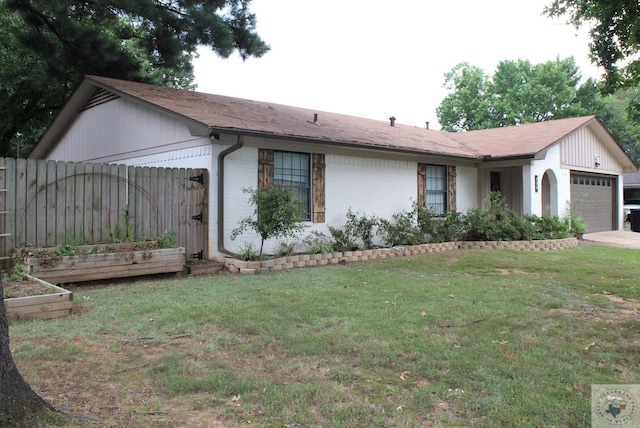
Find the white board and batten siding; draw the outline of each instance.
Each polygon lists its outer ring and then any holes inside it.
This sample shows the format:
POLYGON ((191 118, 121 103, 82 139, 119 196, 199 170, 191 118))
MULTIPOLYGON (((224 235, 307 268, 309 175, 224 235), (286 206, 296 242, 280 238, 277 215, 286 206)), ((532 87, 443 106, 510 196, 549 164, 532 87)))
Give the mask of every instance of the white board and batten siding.
POLYGON ((560 144, 561 167, 568 169, 585 171, 603 174, 621 174, 623 171, 620 162, 615 158, 613 154, 597 137, 589 127, 582 127, 569 135, 562 140, 560 144), (600 164, 596 168, 596 160, 600 164))
POLYGON ((209 144, 209 139, 191 135, 187 126, 178 119, 123 98, 118 98, 108 102, 94 106, 79 113, 75 123, 46 158, 46 159, 98 163, 122 163, 126 159, 137 158, 155 154, 186 149, 209 144))

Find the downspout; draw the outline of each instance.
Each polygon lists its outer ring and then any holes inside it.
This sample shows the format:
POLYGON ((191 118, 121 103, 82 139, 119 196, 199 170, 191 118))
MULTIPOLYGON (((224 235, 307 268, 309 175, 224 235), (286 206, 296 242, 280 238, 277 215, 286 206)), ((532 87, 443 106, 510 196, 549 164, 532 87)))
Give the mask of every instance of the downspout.
POLYGON ((225 179, 224 170, 224 161, 226 156, 242 148, 244 144, 243 136, 238 135, 236 144, 226 149, 219 154, 218 159, 218 171, 217 214, 218 218, 217 225, 217 233, 218 251, 235 258, 239 258, 239 255, 232 252, 225 248, 224 243, 224 177, 225 179))

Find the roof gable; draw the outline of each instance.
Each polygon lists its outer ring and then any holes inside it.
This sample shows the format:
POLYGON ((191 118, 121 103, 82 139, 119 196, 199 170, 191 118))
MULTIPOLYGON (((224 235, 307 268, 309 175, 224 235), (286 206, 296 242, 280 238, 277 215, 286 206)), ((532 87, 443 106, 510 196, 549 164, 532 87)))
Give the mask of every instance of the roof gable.
POLYGON ((497 128, 455 133, 450 133, 450 138, 468 146, 472 146, 485 157, 499 158, 528 155, 533 156, 560 141, 564 137, 594 120, 595 116, 580 117, 541 122, 497 128))

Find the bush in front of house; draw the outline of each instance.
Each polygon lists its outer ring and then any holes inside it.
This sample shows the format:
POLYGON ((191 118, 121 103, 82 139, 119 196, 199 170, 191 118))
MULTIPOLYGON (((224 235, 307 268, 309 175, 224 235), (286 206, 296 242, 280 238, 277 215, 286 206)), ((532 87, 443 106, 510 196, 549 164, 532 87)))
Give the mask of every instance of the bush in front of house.
POLYGON ((466 218, 464 214, 454 211, 448 211, 443 216, 437 217, 433 224, 433 229, 431 233, 431 238, 428 242, 436 243, 457 241, 463 239, 468 228, 466 218))
POLYGON ((530 240, 533 236, 533 228, 527 223, 523 221, 521 217, 507 207, 504 199, 500 193, 493 192, 488 195, 486 200, 484 209, 475 209, 469 210, 465 216, 467 224, 466 232, 462 240, 471 241, 501 241, 530 240))
MULTIPOLYGON (((483 209, 473 209, 464 214, 453 211, 447 212, 443 215, 437 215, 414 202, 411 209, 394 214, 391 219, 382 219, 348 211, 346 224, 340 228, 328 226, 331 233, 331 245, 335 251, 349 251, 355 249, 374 248, 375 236, 384 247, 458 241, 504 241, 560 239, 572 236, 570 222, 558 217, 539 217, 535 215, 520 216, 508 207, 504 199, 500 193, 493 192, 488 196, 483 209)), ((327 236, 322 235, 326 245, 327 236)), ((309 244, 305 241, 306 247, 310 248, 309 244)))
POLYGON ((414 202, 410 211, 404 210, 393 215, 391 220, 383 219, 379 220, 378 236, 386 246, 407 245, 417 245, 428 241, 434 230, 434 215, 425 208, 414 202))
MULTIPOLYGON (((458 241, 502 241, 560 239, 572 236, 572 222, 557 217, 539 217, 535 215, 520 216, 508 208, 503 197, 498 193, 490 193, 482 209, 471 209, 465 214, 453 211, 438 215, 413 201, 411 209, 392 215, 391 220, 348 209, 345 224, 339 227, 328 226, 330 236, 315 230, 303 239, 302 243, 307 253, 320 254, 373 248, 377 246, 387 247, 458 241)), ((303 226, 295 193, 289 189, 281 187, 263 187, 256 189, 244 189, 250 196, 250 203, 255 206, 254 216, 242 219, 239 227, 232 232, 232 240, 248 229, 256 231, 262 238, 260 252, 246 246, 242 250, 242 257, 249 259, 261 258, 264 241, 270 238, 293 237, 301 231, 303 226)), ((280 256, 291 254, 295 247, 294 243, 280 241, 273 254, 280 256)))
POLYGON ((231 232, 231 240, 235 239, 241 234, 250 229, 256 232, 262 238, 258 257, 262 256, 265 241, 270 238, 282 238, 295 236, 303 230, 303 222, 300 205, 295 192, 290 188, 278 186, 265 186, 256 188, 244 188, 243 192, 249 194, 249 203, 254 206, 254 215, 241 219, 239 226, 231 232))
POLYGON ((561 219, 559 216, 549 217, 540 217, 533 215, 524 216, 534 227, 536 239, 560 239, 567 238, 573 235, 570 228, 565 219, 561 219))
POLYGON ((346 215, 346 222, 344 226, 340 228, 330 226, 328 227, 333 239, 333 246, 335 251, 349 251, 357 249, 372 248, 375 235, 375 229, 379 224, 380 220, 374 215, 369 217, 365 213, 353 212, 350 208, 346 215))
POLYGON ((304 238, 303 243, 306 249, 306 252, 310 254, 326 254, 330 253, 334 251, 334 245, 331 238, 321 232, 313 231, 311 234, 304 238))

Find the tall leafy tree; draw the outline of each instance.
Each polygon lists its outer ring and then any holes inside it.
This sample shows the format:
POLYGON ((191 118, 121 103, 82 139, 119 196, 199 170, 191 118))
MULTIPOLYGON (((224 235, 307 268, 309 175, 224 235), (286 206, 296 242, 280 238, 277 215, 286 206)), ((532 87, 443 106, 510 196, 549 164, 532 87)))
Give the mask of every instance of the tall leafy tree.
POLYGON ((493 126, 494 111, 495 101, 490 89, 490 78, 481 68, 465 63, 457 64, 450 72, 445 74, 445 82, 443 86, 450 92, 436 110, 437 116, 443 130, 454 132, 485 128, 493 126))
MULTIPOLYGON (((248 9, 250 0, 25 0, 0 0, 0 82, 0 155, 25 155, 83 75, 90 74, 163 84, 178 87, 191 87, 193 82, 192 58, 198 46, 206 46, 225 58, 237 50, 243 59, 262 56, 269 48, 255 32, 256 18, 248 9)), ((9 346, 9 335, 4 304, 0 300, 0 426, 38 426, 55 409, 36 394, 23 379, 13 361, 9 346)))
POLYGON ((629 101, 640 94, 638 89, 624 89, 603 98, 603 108, 601 113, 596 113, 617 141, 634 161, 640 165, 640 121, 634 119, 629 114, 629 101))
POLYGON ((489 76, 480 68, 464 63, 458 65, 445 75, 444 87, 450 91, 437 110, 438 119, 443 129, 450 131, 460 131, 512 125, 580 115, 585 113, 576 97, 580 75, 573 57, 534 65, 524 60, 500 62, 493 76, 489 76))
POLYGON ((578 86, 580 73, 572 58, 533 65, 527 61, 501 61, 492 77, 488 76, 479 68, 466 63, 460 64, 445 74, 445 87, 450 91, 437 109, 438 118, 443 130, 455 132, 496 127, 585 115, 595 115, 599 118, 630 157, 640 163, 640 120, 635 120, 627 113, 636 111, 628 108, 630 102, 640 103, 640 89, 624 89, 610 95, 602 95, 601 84, 590 78, 578 86))
POLYGON ((586 25, 590 27, 590 34, 591 42, 589 46, 592 61, 604 70, 604 83, 602 88, 605 93, 612 93, 623 87, 635 87, 640 85, 640 2, 636 0, 554 0, 550 5, 546 7, 544 13, 551 17, 565 16, 577 28, 586 25))
POLYGON ((542 121, 579 115, 581 110, 576 98, 577 87, 580 79, 579 71, 573 58, 568 58, 563 60, 558 59, 535 65, 526 60, 510 61, 501 61, 498 66, 493 76, 491 90, 495 100, 495 125, 504 126, 542 121))
POLYGON ((12 111, 9 115, 0 117, 0 155, 25 155, 83 75, 92 74, 184 88, 193 88, 192 60, 198 46, 206 46, 224 58, 237 51, 243 59, 262 56, 270 47, 255 33, 256 17, 249 10, 250 0, 174 0, 170 1, 146 0, 0 0, 0 20, 4 30, 1 35, 0 62, 0 112, 12 111))

